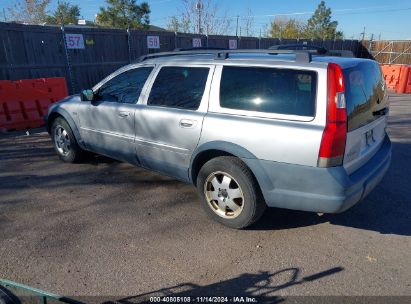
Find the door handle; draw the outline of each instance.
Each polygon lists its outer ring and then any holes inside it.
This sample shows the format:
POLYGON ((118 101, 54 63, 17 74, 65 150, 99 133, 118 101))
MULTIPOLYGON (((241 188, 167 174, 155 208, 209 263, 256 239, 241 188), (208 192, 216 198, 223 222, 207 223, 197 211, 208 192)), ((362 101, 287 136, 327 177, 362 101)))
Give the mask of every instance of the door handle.
POLYGON ((119 117, 124 118, 128 117, 130 114, 130 112, 124 111, 120 111, 118 114, 119 117))
POLYGON ((195 127, 197 123, 197 121, 193 120, 185 119, 181 119, 179 125, 181 126, 179 127, 188 128, 195 127))

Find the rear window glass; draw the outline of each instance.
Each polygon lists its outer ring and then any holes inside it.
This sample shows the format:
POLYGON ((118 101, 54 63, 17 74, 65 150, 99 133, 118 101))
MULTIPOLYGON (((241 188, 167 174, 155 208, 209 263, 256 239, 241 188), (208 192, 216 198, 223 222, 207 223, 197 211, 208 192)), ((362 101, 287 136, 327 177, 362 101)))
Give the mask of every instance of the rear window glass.
POLYGON ((220 87, 220 106, 226 108, 271 113, 305 116, 314 116, 317 76, 315 72, 298 70, 250 67, 232 67, 226 66, 223 69, 220 87))
POLYGON ((378 118, 378 116, 373 115, 373 112, 383 108, 387 106, 384 97, 384 89, 380 69, 377 63, 372 61, 365 61, 343 70, 345 90, 345 95, 347 107, 348 129, 350 131, 367 124, 378 118))
POLYGON ((166 107, 178 108, 190 110, 197 110, 201 102, 204 92, 209 72, 209 68, 197 67, 163 67, 158 74, 151 90, 148 100, 148 105, 152 105, 166 107))

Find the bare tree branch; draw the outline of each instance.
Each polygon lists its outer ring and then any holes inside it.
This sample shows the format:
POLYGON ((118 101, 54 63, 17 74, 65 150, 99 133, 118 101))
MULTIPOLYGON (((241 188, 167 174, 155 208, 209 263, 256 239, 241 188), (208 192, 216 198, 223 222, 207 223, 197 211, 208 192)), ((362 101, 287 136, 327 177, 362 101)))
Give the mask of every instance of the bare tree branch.
POLYGON ((254 19, 253 14, 250 8, 248 8, 247 11, 246 16, 242 18, 242 35, 245 36, 249 37, 254 36, 254 31, 253 26, 254 28, 254 19))
POLYGON ((23 23, 32 24, 41 24, 46 22, 48 12, 47 7, 52 0, 15 0, 13 6, 8 9, 9 16, 12 21, 23 23))
POLYGON ((231 20, 226 13, 222 16, 218 16, 219 10, 217 4, 212 0, 182 0, 182 4, 183 8, 179 15, 171 17, 168 22, 167 27, 170 30, 178 32, 198 33, 210 35, 213 34, 219 35, 220 34, 227 34, 231 26, 231 20))

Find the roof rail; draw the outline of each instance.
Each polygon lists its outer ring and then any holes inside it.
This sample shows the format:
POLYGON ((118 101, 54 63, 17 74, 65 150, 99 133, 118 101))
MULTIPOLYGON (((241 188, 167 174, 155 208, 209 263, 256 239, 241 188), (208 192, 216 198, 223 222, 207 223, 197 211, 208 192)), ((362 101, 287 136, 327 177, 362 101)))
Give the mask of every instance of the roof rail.
POLYGON ((193 47, 189 48, 177 48, 173 50, 174 52, 181 51, 189 51, 206 50, 226 50, 226 48, 212 47, 193 47))
POLYGON ((214 59, 225 59, 229 58, 229 54, 248 54, 246 53, 255 54, 270 54, 274 55, 281 54, 295 54, 296 58, 296 61, 301 62, 305 62, 309 63, 311 60, 311 52, 306 50, 284 50, 262 49, 237 49, 235 50, 225 50, 216 52, 216 58, 214 59))
POLYGON ((162 52, 149 54, 143 55, 137 60, 137 62, 141 62, 150 59, 164 57, 172 56, 187 55, 209 54, 213 54, 217 51, 215 50, 205 49, 207 50, 200 50, 192 51, 194 50, 182 51, 178 51, 162 52))
POLYGON ((309 44, 284 44, 282 45, 277 45, 269 47, 269 49, 282 50, 305 50, 310 52, 316 55, 334 56, 343 57, 355 57, 353 52, 350 50, 329 50, 323 47, 321 47, 309 44))
POLYGON ((283 50, 261 49, 252 49, 220 50, 205 48, 206 49, 194 50, 165 52, 149 54, 141 56, 136 62, 141 62, 150 59, 164 57, 172 56, 191 55, 202 55, 200 54, 209 55, 214 55, 214 59, 219 60, 223 60, 228 59, 230 54, 270 54, 274 55, 281 54, 295 54, 295 60, 299 62, 304 62, 309 63, 311 60, 311 52, 307 50, 283 50))
POLYGON ((356 57, 353 52, 354 51, 348 50, 328 50, 327 54, 331 56, 343 57, 352 58, 356 57))
POLYGON ((323 47, 315 46, 316 45, 302 44, 279 44, 281 45, 276 45, 269 47, 269 49, 276 50, 299 50, 314 51, 318 53, 319 54, 325 54, 327 51, 328 50, 323 47))

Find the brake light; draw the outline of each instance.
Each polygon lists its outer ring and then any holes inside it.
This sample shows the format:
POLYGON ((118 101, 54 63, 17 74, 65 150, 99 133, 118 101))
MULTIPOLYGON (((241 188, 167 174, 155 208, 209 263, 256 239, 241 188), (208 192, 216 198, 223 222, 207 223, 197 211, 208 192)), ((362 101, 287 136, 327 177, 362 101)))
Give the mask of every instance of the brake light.
POLYGON ((323 134, 319 152, 318 167, 329 167, 342 165, 345 149, 347 133, 347 127, 346 104, 344 90, 344 78, 341 67, 338 64, 330 63, 327 70, 327 92, 327 110, 326 125, 323 134))

